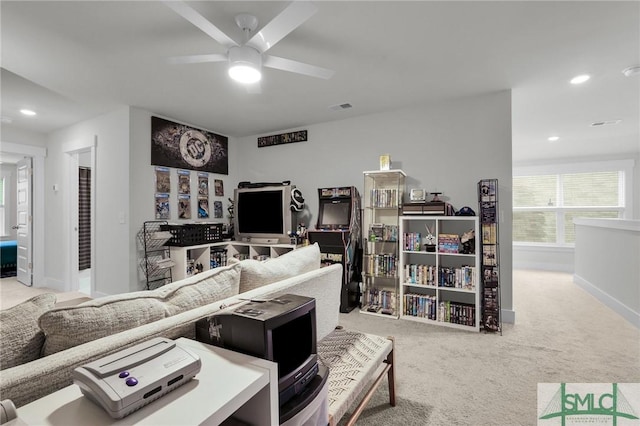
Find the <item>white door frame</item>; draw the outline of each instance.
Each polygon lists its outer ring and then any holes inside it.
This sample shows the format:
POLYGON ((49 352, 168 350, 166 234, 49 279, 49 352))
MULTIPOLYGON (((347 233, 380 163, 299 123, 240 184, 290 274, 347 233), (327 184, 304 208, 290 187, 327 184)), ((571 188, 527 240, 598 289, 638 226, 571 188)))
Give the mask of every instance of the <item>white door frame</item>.
POLYGON ((64 205, 68 220, 67 245, 69 249, 69 256, 66 273, 67 291, 79 291, 79 281, 78 228, 78 198, 79 194, 78 181, 79 154, 90 150, 91 164, 91 276, 91 294, 95 294, 96 284, 96 246, 95 242, 96 230, 96 159, 97 135, 91 140, 66 144, 63 150, 67 156, 67 165, 66 169, 68 189, 64 205))
POLYGON ((33 262, 32 274, 32 283, 33 287, 46 287, 45 276, 45 213, 45 158, 47 154, 46 148, 38 146, 1 141, 1 152, 23 155, 28 157, 32 157, 33 178, 32 183, 32 255, 33 262))

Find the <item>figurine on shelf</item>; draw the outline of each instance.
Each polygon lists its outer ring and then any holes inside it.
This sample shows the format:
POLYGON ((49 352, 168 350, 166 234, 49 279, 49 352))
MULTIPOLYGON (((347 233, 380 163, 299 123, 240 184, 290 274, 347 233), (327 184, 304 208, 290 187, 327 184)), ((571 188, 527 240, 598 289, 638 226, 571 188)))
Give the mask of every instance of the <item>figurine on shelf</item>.
POLYGON ((435 252, 436 250, 436 239, 434 234, 432 228, 426 225, 425 226, 427 233, 423 239, 424 249, 425 251, 430 252, 435 252))
POLYGON ((462 249, 461 254, 475 254, 475 231, 472 229, 462 234, 460 240, 462 244, 462 249))

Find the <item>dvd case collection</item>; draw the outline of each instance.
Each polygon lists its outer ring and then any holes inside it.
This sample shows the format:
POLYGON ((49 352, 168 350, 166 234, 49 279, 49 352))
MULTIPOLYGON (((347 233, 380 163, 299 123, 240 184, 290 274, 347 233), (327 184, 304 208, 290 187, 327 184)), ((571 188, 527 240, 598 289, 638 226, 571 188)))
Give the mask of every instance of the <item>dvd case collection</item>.
POLYGON ((396 308, 396 295, 395 291, 387 290, 381 290, 375 287, 370 289, 362 295, 363 299, 362 303, 367 311, 372 312, 394 315, 396 308))
POLYGON ((475 266, 462 266, 457 268, 451 267, 440 267, 438 272, 435 265, 408 264, 404 266, 405 284, 435 287, 435 286, 444 287, 465 289, 473 291, 476 287, 475 276, 475 266))
POLYGON ((380 208, 395 208, 399 207, 398 195, 398 191, 395 189, 372 189, 370 195, 371 207, 380 208))
POLYGON ((476 310, 474 304, 469 304, 447 301, 442 301, 438 304, 435 296, 414 293, 404 294, 404 310, 403 315, 406 315, 438 321, 470 326, 474 326, 476 321, 476 310))
POLYGON ((397 257, 393 254, 371 254, 373 255, 368 255, 369 259, 367 263, 367 272, 370 276, 385 277, 396 277, 397 257))
POLYGON ((369 233, 368 237, 370 242, 396 242, 398 239, 398 225, 390 225, 379 223, 374 223, 370 225, 369 233))
POLYGON ((422 234, 418 232, 409 232, 407 233, 403 233, 403 250, 408 251, 422 251, 422 234))
POLYGON ((442 253, 452 253, 454 254, 459 252, 460 244, 460 236, 456 234, 438 234, 438 251, 442 253))
POLYGON ((481 294, 482 316, 481 326, 486 331, 502 333, 500 305, 499 252, 498 217, 498 179, 486 179, 478 182, 479 212, 482 234, 482 242, 481 246, 482 252, 482 290, 481 294))

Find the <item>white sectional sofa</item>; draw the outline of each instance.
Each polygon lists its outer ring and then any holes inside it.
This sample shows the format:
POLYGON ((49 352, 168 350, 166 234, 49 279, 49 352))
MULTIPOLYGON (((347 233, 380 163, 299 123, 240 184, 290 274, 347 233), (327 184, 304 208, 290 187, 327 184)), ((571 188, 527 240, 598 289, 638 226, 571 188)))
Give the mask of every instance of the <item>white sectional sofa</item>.
POLYGON ((162 287, 156 290, 135 292, 95 299, 76 306, 55 308, 55 295, 49 294, 38 296, 20 305, 0 311, 0 400, 9 399, 19 407, 71 384, 73 369, 89 362, 156 336, 171 338, 195 338, 195 322, 228 307, 235 306, 252 298, 266 298, 287 293, 313 297, 316 301, 317 335, 318 341, 332 332, 338 324, 342 267, 338 265, 320 268, 320 252, 317 244, 295 250, 266 262, 247 260, 221 268, 214 269, 162 287))

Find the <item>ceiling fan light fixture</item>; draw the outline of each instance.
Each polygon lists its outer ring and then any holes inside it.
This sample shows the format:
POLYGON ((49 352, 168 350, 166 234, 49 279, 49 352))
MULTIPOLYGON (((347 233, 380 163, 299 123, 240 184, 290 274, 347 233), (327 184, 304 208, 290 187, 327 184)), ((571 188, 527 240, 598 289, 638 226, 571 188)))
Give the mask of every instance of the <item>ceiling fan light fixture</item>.
POLYGON ((261 54, 256 50, 247 46, 234 46, 228 50, 229 66, 228 73, 231 78, 241 83, 248 84, 259 82, 261 78, 261 54))

